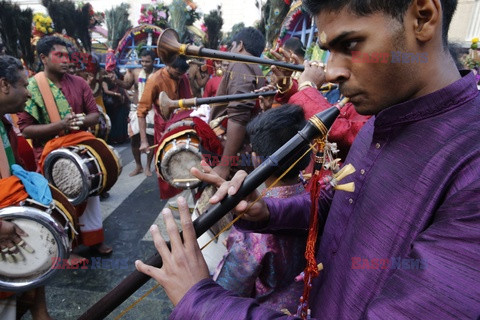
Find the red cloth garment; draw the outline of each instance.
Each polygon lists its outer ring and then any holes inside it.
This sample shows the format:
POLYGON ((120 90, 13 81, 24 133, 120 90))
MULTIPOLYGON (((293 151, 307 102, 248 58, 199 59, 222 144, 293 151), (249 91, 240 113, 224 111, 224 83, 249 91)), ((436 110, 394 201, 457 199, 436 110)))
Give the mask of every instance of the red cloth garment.
MULTIPOLYGON (((355 110, 353 104, 348 103, 341 109, 340 114, 330 129, 328 136, 329 141, 337 143, 337 145, 339 152, 338 156, 343 160, 345 160, 347 154, 358 132, 370 117, 368 116, 359 115, 355 110)), ((305 118, 308 119, 319 112, 326 110, 331 106, 318 90, 310 87, 295 93, 289 98, 289 103, 300 105, 303 109, 305 113, 305 118)))
POLYGON ((212 97, 216 96, 217 90, 222 80, 222 77, 217 76, 213 76, 213 77, 209 79, 205 87, 203 97, 212 97))

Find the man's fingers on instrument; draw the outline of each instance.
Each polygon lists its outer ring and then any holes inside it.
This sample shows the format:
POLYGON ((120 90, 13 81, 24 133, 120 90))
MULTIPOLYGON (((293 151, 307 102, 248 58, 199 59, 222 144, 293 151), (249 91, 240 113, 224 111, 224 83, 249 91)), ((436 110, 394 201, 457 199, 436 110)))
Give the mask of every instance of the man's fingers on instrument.
POLYGON ((23 254, 17 246, 12 242, 13 246, 9 247, 10 254, 13 256, 16 261, 24 261, 25 259, 24 255, 23 254))
POLYGON ((23 237, 27 237, 29 235, 26 232, 17 225, 15 225, 15 230, 16 234, 23 237))
POLYGON ((175 250, 179 250, 183 245, 182 241, 179 234, 177 225, 174 220, 171 210, 167 209, 163 209, 162 212, 167 232, 170 240, 170 244, 172 249, 172 253, 175 250))
POLYGON ((136 270, 143 273, 153 278, 158 281, 162 281, 162 276, 163 274, 161 270, 150 265, 148 265, 144 263, 140 260, 136 260, 135 263, 136 270))
POLYGON ((235 208, 235 211, 238 213, 242 213, 246 210, 248 206, 248 202, 245 200, 241 200, 237 205, 235 208))
POLYGON ((225 181, 220 185, 214 195, 210 198, 209 202, 212 204, 215 204, 222 200, 227 195, 227 191, 230 185, 230 181, 225 181))
POLYGON ((275 58, 275 59, 280 61, 284 59, 285 57, 281 54, 277 52, 273 51, 271 51, 271 53, 275 58))
POLYGON ((188 249, 192 249, 195 247, 191 245, 197 245, 196 236, 194 228, 192 222, 190 211, 187 203, 183 197, 179 197, 177 200, 182 228, 183 234, 184 244, 188 249))
POLYGON ((162 257, 162 259, 168 259, 168 254, 169 256, 170 251, 167 246, 165 241, 160 233, 157 225, 152 225, 150 228, 150 232, 152 236, 154 243, 154 245, 157 250, 162 257))
POLYGON ((298 64, 300 63, 300 58, 294 53, 293 52, 291 56, 290 60, 291 58, 291 63, 298 64))
POLYGON ((192 175, 200 180, 213 185, 217 187, 219 187, 225 180, 219 176, 217 175, 215 171, 208 167, 208 169, 202 171, 195 167, 193 167, 190 171, 192 175))
POLYGON ((27 243, 22 239, 18 244, 17 242, 17 246, 18 246, 22 248, 29 253, 30 253, 30 254, 35 252, 35 250, 27 243))
POLYGON ((241 170, 237 172, 232 179, 231 179, 229 188, 228 189, 228 194, 231 195, 235 194, 238 190, 242 184, 248 174, 245 171, 241 170))
POLYGON ((8 251, 12 254, 17 253, 19 250, 15 243, 14 243, 13 239, 8 239, 7 242, 8 251))
POLYGON ((17 236, 19 235, 15 233, 16 234, 12 235, 11 239, 15 246, 19 245, 17 244, 20 243, 22 241, 21 237, 17 236))
POLYGON ((201 160, 201 163, 200 163, 202 167, 203 172, 208 173, 212 173, 213 171, 212 167, 204 160, 201 160))
POLYGON ((277 78, 277 80, 275 81, 279 82, 283 81, 283 79, 285 76, 284 72, 275 66, 274 65, 271 69, 271 70, 273 73, 277 78))

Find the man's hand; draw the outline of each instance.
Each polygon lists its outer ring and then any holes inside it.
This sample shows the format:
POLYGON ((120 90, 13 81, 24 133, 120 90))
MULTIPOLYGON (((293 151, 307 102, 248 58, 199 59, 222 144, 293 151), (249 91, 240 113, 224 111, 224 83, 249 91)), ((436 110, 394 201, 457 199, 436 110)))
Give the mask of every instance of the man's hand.
MULTIPOLYGON (((275 84, 277 88, 283 91, 288 90, 290 86, 291 76, 293 72, 292 70, 288 70, 277 66, 271 66, 272 74, 272 84, 275 84)), ((299 64, 301 60, 298 56, 289 51, 280 48, 278 52, 271 50, 270 53, 274 56, 276 60, 285 62, 290 63, 299 64)))
POLYGON ((140 147, 139 148, 140 152, 147 153, 147 154, 151 152, 150 149, 150 147, 148 141, 141 141, 140 147))
POLYGON ((189 209, 187 204, 184 198, 179 197, 177 201, 179 209, 182 228, 183 230, 183 241, 182 241, 170 209, 164 209, 162 212, 171 244, 171 249, 168 248, 166 242, 160 234, 157 226, 153 225, 150 229, 154 242, 156 248, 161 256, 163 263, 162 268, 157 268, 145 264, 138 259, 135 263, 137 270, 155 279, 163 288, 174 305, 177 305, 190 288, 197 283, 202 280, 209 277, 208 268, 198 244, 193 226, 189 209))
POLYGON ((223 179, 227 179, 230 174, 230 166, 226 165, 225 165, 220 164, 213 168, 213 170, 214 172, 223 179))
POLYGON ((192 167, 190 171, 192 175, 202 181, 212 185, 218 188, 223 184, 226 180, 220 176, 203 160, 201 162, 202 170, 204 171, 201 171, 195 167, 192 167))
POLYGON ((20 248, 22 248, 29 253, 33 253, 35 251, 20 237, 27 237, 28 235, 19 227, 15 224, 11 222, 3 220, 1 220, 0 235, 0 250, 6 257, 9 262, 15 262, 15 260, 24 260, 23 256, 20 252, 20 248), (16 257, 14 260, 12 256, 16 257))
MULTIPOLYGON (((217 192, 211 197, 209 202, 212 204, 216 204, 222 200, 228 195, 235 195, 248 174, 242 170, 238 171, 232 179, 232 180, 220 183, 222 179, 217 176, 214 171, 210 168, 211 171, 202 173, 197 169, 192 169, 191 172, 194 176, 203 181, 212 183, 218 188, 217 192)), ((251 221, 267 221, 270 216, 266 203, 261 199, 254 204, 249 208, 252 202, 256 200, 259 196, 259 192, 255 190, 235 207, 234 212, 238 215, 243 213, 243 219, 251 221)))
POLYGON ((326 81, 325 68, 323 63, 318 61, 309 61, 305 60, 304 63, 305 68, 298 80, 299 85, 300 84, 307 81, 310 81, 316 84, 317 88, 320 88, 326 81))
MULTIPOLYGON (((273 96, 263 97, 264 96, 260 96, 258 97, 259 101, 259 104, 262 110, 262 111, 266 111, 270 109, 271 108, 273 104, 274 98, 273 96)), ((277 89, 275 85, 270 84, 254 91, 255 92, 263 92, 275 90, 277 89)))
POLYGON ((79 130, 84 124, 85 118, 85 114, 74 114, 70 113, 65 116, 61 121, 63 128, 63 130, 79 130))

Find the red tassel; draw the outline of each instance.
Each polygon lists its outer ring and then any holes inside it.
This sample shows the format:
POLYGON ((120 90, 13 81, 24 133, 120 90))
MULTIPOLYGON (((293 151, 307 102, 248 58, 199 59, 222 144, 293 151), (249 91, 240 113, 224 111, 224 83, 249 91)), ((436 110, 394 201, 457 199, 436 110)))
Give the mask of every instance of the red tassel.
POLYGON ((223 147, 220 141, 208 124, 207 125, 204 121, 197 117, 193 117, 193 121, 195 124, 195 129, 201 141, 202 146, 209 151, 214 153, 218 155, 223 155, 223 147))
MULTIPOLYGON (((309 302, 308 301, 313 279, 319 275, 319 272, 315 255, 315 250, 319 227, 318 208, 318 199, 321 191, 324 186, 321 172, 316 169, 311 179, 310 188, 311 206, 310 210, 309 231, 307 240, 305 256, 306 260, 306 267, 304 271, 304 289, 302 297, 300 299, 300 304, 296 315, 303 319, 307 318, 309 302)), ((323 145, 318 148, 323 152, 323 145)))

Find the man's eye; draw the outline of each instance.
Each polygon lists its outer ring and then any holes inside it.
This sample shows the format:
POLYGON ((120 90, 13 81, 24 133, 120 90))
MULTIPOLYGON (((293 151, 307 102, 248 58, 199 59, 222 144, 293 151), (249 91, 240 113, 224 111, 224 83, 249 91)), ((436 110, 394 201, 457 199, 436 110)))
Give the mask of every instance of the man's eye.
POLYGON ((349 42, 345 42, 344 46, 345 50, 350 51, 354 50, 358 43, 357 41, 347 41, 349 42))

